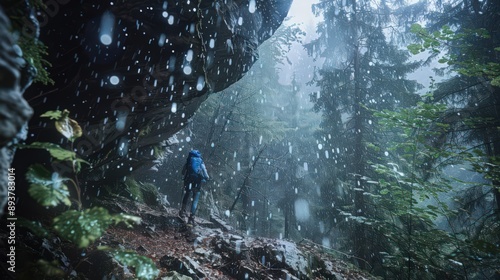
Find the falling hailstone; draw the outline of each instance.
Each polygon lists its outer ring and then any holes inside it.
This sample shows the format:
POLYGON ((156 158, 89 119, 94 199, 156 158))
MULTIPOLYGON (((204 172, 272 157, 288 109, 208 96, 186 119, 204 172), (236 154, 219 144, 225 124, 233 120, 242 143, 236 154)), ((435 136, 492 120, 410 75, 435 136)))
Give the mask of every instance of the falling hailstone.
POLYGON ((60 184, 62 180, 59 180, 59 173, 55 172, 53 173, 52 174, 52 180, 53 184, 52 188, 57 189, 60 187, 60 184))
POLYGON ((254 13, 256 10, 256 1, 254 0, 250 0, 249 3, 249 11, 250 13, 254 13))
POLYGON ((102 44, 106 45, 110 45, 112 43, 112 39, 110 35, 108 34, 104 34, 100 36, 100 40, 102 44))
POLYGON ((329 248, 331 247, 330 243, 330 239, 326 237, 325 236, 322 240, 322 243, 323 247, 329 248))
POLYGON ((119 82, 119 78, 116 76, 111 76, 110 79, 110 83, 113 85, 117 85, 119 82))
POLYGON ((189 49, 186 54, 186 61, 190 61, 188 62, 192 61, 194 54, 193 50, 189 49))
POLYGON ((162 33, 159 38, 158 41, 158 45, 159 47, 163 47, 164 43, 165 45, 166 39, 166 35, 162 33))
POLYGON ((310 218, 310 214, 309 205, 308 201, 304 199, 297 199, 295 202, 294 206, 295 212, 295 216, 297 220, 297 221, 302 222, 306 221, 310 218))
POLYGON ((173 102, 171 106, 171 111, 172 113, 176 113, 177 111, 177 103, 173 102))
POLYGON ((128 152, 128 140, 124 137, 122 137, 118 145, 118 155, 122 157, 126 156, 128 152))
POLYGON ((113 14, 109 12, 105 12, 102 16, 100 26, 100 31, 99 38, 102 44, 106 45, 110 45, 112 42, 114 23, 115 19, 113 14))
POLYGON ((183 67, 183 70, 184 74, 189 75, 192 73, 192 69, 190 65, 187 65, 183 67))
POLYGON ((199 92, 200 91, 205 87, 205 81, 204 76, 199 76, 197 82, 196 88, 199 92))
POLYGON ((117 130, 120 131, 122 131, 125 127, 125 125, 127 118, 128 113, 124 111, 119 111, 117 114, 117 120, 115 125, 117 130))

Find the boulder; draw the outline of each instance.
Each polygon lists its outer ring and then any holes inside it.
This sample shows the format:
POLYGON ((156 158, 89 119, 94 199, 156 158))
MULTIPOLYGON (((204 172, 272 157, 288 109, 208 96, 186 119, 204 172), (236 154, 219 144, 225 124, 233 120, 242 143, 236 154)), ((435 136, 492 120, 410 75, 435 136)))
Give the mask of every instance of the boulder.
POLYGON ((193 259, 188 256, 184 256, 182 260, 176 257, 168 255, 164 255, 160 260, 160 266, 166 268, 170 270, 179 272, 181 274, 190 276, 190 278, 195 279, 203 279, 206 277, 205 273, 200 265, 197 261, 193 259))

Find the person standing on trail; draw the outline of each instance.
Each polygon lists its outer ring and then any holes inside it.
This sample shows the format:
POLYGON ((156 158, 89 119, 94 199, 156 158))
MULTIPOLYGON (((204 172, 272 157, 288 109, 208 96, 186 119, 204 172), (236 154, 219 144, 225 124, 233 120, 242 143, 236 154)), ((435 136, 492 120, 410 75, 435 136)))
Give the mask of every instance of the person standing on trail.
POLYGON ((189 152, 188 157, 181 173, 184 175, 184 193, 181 208, 179 212, 179 216, 184 219, 186 215, 186 209, 187 203, 191 194, 192 194, 192 199, 191 212, 187 223, 193 224, 201 189, 201 183, 209 180, 209 176, 207 172, 206 167, 199 151, 195 149, 189 152))

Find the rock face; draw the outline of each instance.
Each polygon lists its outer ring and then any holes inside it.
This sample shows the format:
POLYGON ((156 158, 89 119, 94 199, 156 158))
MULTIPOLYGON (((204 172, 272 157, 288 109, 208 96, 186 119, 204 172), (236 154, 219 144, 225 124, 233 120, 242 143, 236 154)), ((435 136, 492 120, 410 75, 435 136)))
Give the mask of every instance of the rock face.
MULTIPOLYGON (((14 153, 13 145, 26 137, 24 128, 32 114, 32 109, 23 97, 23 93, 25 89, 29 84, 32 78, 26 62, 21 58, 22 52, 16 44, 10 31, 11 29, 11 24, 2 7, 0 5, 0 216, 2 216, 7 199, 8 191, 9 174, 15 174, 15 171, 9 172, 14 153)), ((10 183, 16 183, 12 179, 10 183)))
MULTIPOLYGON (((83 177, 91 184, 102 184, 103 180, 116 181, 156 159, 167 139, 183 127, 209 93, 220 91, 240 79, 257 59, 257 47, 279 27, 288 12, 291 0, 254 0, 186 1, 167 0, 147 1, 142 0, 88 1, 53 1, 41 12, 40 21, 41 28, 40 39, 48 46, 51 78, 56 82, 53 86, 35 86, 29 89, 29 97, 36 111, 32 127, 50 127, 45 119, 36 118, 47 110, 68 109, 71 117, 77 120, 84 130, 84 135, 74 145, 79 155, 92 163, 92 169, 84 170, 83 177)), ((50 132, 35 129, 33 141, 50 140, 50 132)), ((58 172, 65 173, 62 167, 58 172)))

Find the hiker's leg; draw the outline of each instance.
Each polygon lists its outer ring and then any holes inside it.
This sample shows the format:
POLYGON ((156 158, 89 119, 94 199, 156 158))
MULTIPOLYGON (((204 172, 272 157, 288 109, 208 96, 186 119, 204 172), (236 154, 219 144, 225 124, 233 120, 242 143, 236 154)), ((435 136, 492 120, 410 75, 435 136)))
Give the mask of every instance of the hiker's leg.
POLYGON ((201 193, 199 188, 195 188, 194 190, 193 188, 193 200, 191 208, 191 216, 195 217, 194 216, 196 213, 198 203, 200 195, 200 193, 201 193))
POLYGON ((182 201, 182 205, 181 209, 183 209, 184 210, 186 206, 190 196, 191 192, 192 191, 187 190, 184 190, 184 193, 182 201))
POLYGON ((184 193, 182 200, 182 203, 180 213, 181 216, 184 216, 186 212, 186 209, 187 203, 190 197, 192 184, 188 182, 185 182, 184 193))
POLYGON ((179 212, 179 216, 183 218, 184 217, 186 216, 186 210, 187 200, 189 197, 189 192, 185 190, 182 192, 184 192, 181 207, 179 212))
POLYGON ((182 200, 182 204, 183 208, 181 209, 185 209, 185 205, 186 206, 190 196, 193 189, 193 183, 189 181, 185 181, 184 186, 184 195, 182 200))

